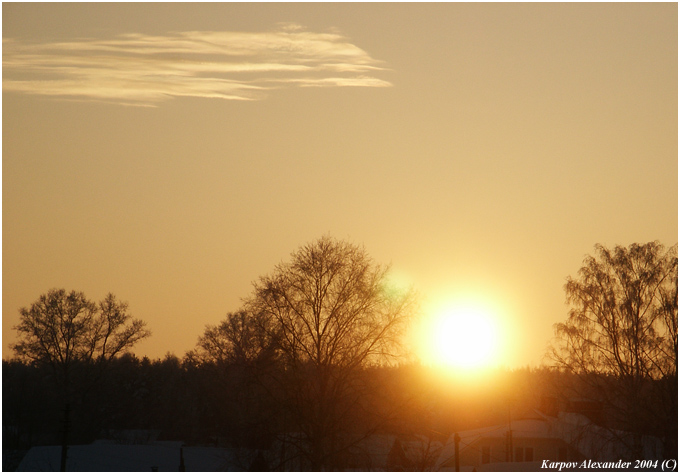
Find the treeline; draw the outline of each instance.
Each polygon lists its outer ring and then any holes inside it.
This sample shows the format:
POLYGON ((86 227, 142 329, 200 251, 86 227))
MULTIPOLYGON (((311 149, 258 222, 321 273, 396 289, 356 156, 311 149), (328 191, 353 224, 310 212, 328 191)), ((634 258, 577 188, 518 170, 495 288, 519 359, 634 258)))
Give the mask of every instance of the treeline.
MULTIPOLYGON (((276 386, 261 386, 254 374, 255 368, 232 363, 198 362, 189 355, 180 359, 172 354, 155 361, 127 354, 113 359, 108 370, 97 377, 96 367, 81 367, 81 376, 74 380, 76 396, 71 405, 70 444, 87 444, 102 438, 115 439, 124 430, 155 430, 161 439, 184 441, 188 445, 222 446, 270 450, 277 436, 298 429, 284 405, 278 404, 276 394, 264 394, 276 386)), ((367 384, 362 393, 360 420, 355 420, 357 432, 402 435, 421 434, 443 443, 453 432, 506 423, 509 418, 521 418, 531 414, 534 408, 552 416, 562 409, 569 393, 579 393, 580 380, 564 372, 545 368, 492 371, 471 382, 419 365, 389 366, 379 366, 362 369, 362 377, 367 384)), ((62 435, 63 409, 59 397, 55 397, 51 369, 40 365, 5 360, 2 367, 3 399, 3 449, 26 449, 31 446, 60 444, 62 435)), ((602 404, 598 409, 584 413, 599 424, 621 430, 611 409, 602 404)), ((645 423, 643 434, 664 438, 678 426, 669 419, 667 423, 645 423)), ((663 408, 650 403, 640 407, 640 412, 653 420, 653 411, 663 412, 663 408)))
MULTIPOLYGON (((195 361, 190 355, 180 359, 172 354, 155 361, 126 354, 112 360, 106 372, 98 373, 94 363, 81 367, 73 382, 76 395, 71 402, 69 437, 71 444, 87 444, 99 438, 114 438, 121 430, 157 430, 162 439, 181 440, 190 445, 219 445, 268 450, 277 435, 298 429, 284 405, 277 403, 277 395, 263 392, 277 389, 275 385, 265 386, 254 375, 255 369, 236 364, 195 361)), ((423 434, 443 442, 452 432, 506 422, 509 415, 520 416, 533 408, 539 408, 546 397, 554 395, 555 374, 545 369, 525 369, 492 372, 482 381, 466 384, 419 365, 366 367, 360 371, 366 387, 361 392, 361 414, 354 421, 357 431, 396 434, 423 434)), ((63 428, 63 406, 59 397, 55 396, 53 374, 49 367, 12 360, 3 360, 3 449, 23 449, 37 445, 60 444, 63 428)))
MULTIPOLYGON (((99 438, 130 442, 129 436, 123 440, 123 433, 138 429, 157 434, 159 440, 180 440, 189 445, 215 446, 252 450, 272 450, 281 436, 297 432, 303 423, 284 401, 281 385, 263 383, 256 367, 233 363, 197 361, 190 353, 181 358, 169 354, 163 359, 152 360, 127 354, 112 359, 106 371, 100 372, 93 361, 74 370, 73 391, 69 427, 69 444, 90 444, 99 438)), ((358 412, 347 412, 348 422, 360 437, 375 434, 406 436, 417 434, 444 443, 453 432, 502 424, 534 414, 535 409, 554 417, 562 410, 581 412, 599 425, 628 432, 634 419, 638 434, 656 436, 671 452, 677 445, 677 421, 664 417, 670 406, 657 403, 651 398, 634 412, 627 411, 629 419, 620 420, 620 408, 627 405, 608 398, 595 405, 579 406, 569 402, 586 391, 589 384, 567 372, 546 368, 494 370, 471 380, 417 364, 365 367, 356 378, 364 381, 360 400, 352 399, 358 412)), ((44 365, 4 360, 2 368, 3 405, 3 450, 23 450, 40 445, 60 445, 63 433, 64 412, 61 398, 55 395, 52 369, 44 365)), ((668 381, 655 381, 649 391, 667 388, 668 381)), ((341 452, 332 464, 341 465, 341 452)))
MULTIPOLYGON (((209 364, 197 365, 170 355, 161 360, 140 359, 132 355, 127 354, 111 360, 105 372, 99 372, 94 362, 84 363, 71 372, 79 375, 71 382, 73 394, 70 405, 69 444, 87 444, 98 438, 115 437, 115 431, 135 429, 159 430, 165 439, 180 439, 193 444, 213 444, 220 438, 224 440, 239 439, 247 444, 258 443, 257 439, 250 440, 242 435, 249 431, 258 432, 259 415, 264 413, 255 409, 258 401, 247 396, 247 387, 240 378, 233 375, 230 368, 219 369, 209 364)), ((5 448, 23 448, 33 445, 60 444, 63 429, 64 409, 61 397, 54 393, 55 380, 52 369, 42 364, 26 364, 15 360, 3 362, 3 425, 6 431, 3 440, 5 448)))

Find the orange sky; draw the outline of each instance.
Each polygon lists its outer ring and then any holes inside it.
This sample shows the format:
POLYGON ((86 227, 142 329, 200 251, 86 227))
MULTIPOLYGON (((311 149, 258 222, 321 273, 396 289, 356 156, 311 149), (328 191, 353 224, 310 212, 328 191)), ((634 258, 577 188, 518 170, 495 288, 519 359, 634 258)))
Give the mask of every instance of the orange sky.
POLYGON ((659 240, 668 246, 678 242, 677 4, 278 4, 78 4, 3 3, 3 357, 8 355, 20 309, 54 286, 80 290, 97 301, 110 291, 129 303, 133 315, 147 321, 154 336, 136 347, 135 353, 155 357, 191 350, 206 324, 216 324, 251 292, 251 284, 300 246, 325 234, 363 244, 377 262, 392 263, 395 278, 421 292, 427 312, 444 301, 477 299, 494 307, 504 332, 504 365, 538 364, 553 333, 551 325, 567 317, 562 286, 597 242, 610 245, 659 240))

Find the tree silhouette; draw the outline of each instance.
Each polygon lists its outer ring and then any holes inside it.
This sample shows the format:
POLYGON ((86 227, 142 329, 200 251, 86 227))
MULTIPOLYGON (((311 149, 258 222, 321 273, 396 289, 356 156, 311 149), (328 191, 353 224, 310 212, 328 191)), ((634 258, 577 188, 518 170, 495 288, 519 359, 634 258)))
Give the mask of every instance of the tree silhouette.
POLYGON ((258 405, 257 412, 269 409, 276 414, 277 424, 269 423, 269 428, 280 435, 282 463, 295 457, 297 467, 315 470, 338 468, 340 454, 355 441, 366 436, 366 424, 376 416, 367 393, 372 382, 365 368, 396 360, 405 353, 401 336, 415 313, 415 297, 411 291, 404 292, 390 286, 387 281, 388 267, 376 265, 361 247, 326 236, 297 250, 288 262, 277 265, 273 273, 255 281, 253 294, 245 300, 243 310, 229 314, 218 326, 208 326, 190 358, 222 365, 233 380, 240 380, 239 386, 269 400, 267 409, 258 405))
POLYGON ((644 244, 632 244, 627 248, 620 246, 610 249, 600 245, 595 246, 597 257, 587 256, 576 278, 568 278, 564 289, 571 307, 567 320, 555 326, 557 340, 552 349, 552 357, 558 366, 580 376, 584 389, 580 395, 599 399, 620 426, 638 435, 630 449, 641 456, 641 435, 661 426, 667 427, 665 435, 666 446, 677 446, 677 426, 670 420, 677 420, 677 312, 678 268, 677 245, 667 250, 658 241, 644 244))
POLYGON ((272 330, 266 330, 267 322, 259 315, 243 310, 232 313, 228 313, 225 319, 217 326, 207 325, 204 334, 199 338, 197 352, 192 352, 190 355, 202 361, 207 361, 222 364, 228 364, 243 365, 256 362, 258 360, 271 358, 275 349, 276 337, 271 336, 272 330))
POLYGON ((313 471, 337 467, 336 455, 351 443, 351 423, 359 424, 359 420, 351 419, 360 411, 362 388, 366 386, 360 370, 368 365, 390 361, 403 354, 402 339, 403 332, 414 314, 414 294, 391 288, 387 281, 388 268, 374 263, 362 247, 323 236, 315 242, 302 247, 292 255, 290 262, 277 265, 274 272, 254 283, 254 294, 245 303, 248 311, 265 323, 260 326, 277 344, 277 358, 283 370, 275 376, 282 387, 283 402, 290 416, 288 427, 299 431, 291 438, 313 471))
POLYGON ((114 295, 109 294, 97 304, 87 299, 82 292, 72 291, 68 293, 63 289, 52 289, 38 298, 31 306, 20 309, 20 322, 15 328, 18 333, 18 342, 11 346, 19 359, 51 366, 59 382, 64 403, 64 416, 61 470, 66 470, 66 457, 68 442, 69 416, 73 394, 73 381, 74 369, 96 363, 99 369, 103 369, 112 358, 128 349, 140 340, 151 335, 143 321, 133 318, 129 315, 127 303, 118 301, 114 295))

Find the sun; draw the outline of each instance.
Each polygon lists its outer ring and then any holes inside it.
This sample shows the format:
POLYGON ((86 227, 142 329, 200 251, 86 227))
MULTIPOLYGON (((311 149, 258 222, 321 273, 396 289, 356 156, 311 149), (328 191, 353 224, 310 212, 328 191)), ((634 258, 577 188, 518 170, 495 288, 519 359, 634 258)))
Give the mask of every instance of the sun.
POLYGON ((431 364, 462 369, 476 369, 490 366, 498 360, 498 338, 497 323, 492 313, 481 305, 459 305, 442 307, 430 318, 423 346, 423 358, 431 364))

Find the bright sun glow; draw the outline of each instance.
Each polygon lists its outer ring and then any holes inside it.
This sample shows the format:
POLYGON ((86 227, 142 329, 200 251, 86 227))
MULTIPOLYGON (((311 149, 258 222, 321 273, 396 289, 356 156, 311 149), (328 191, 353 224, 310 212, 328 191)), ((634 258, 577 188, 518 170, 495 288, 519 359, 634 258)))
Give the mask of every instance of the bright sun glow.
POLYGON ((423 343, 423 359, 431 364, 451 367, 459 369, 476 369, 490 366, 499 362, 498 338, 497 321, 493 314, 487 309, 480 305, 461 305, 447 306, 436 311, 430 319, 423 343))

